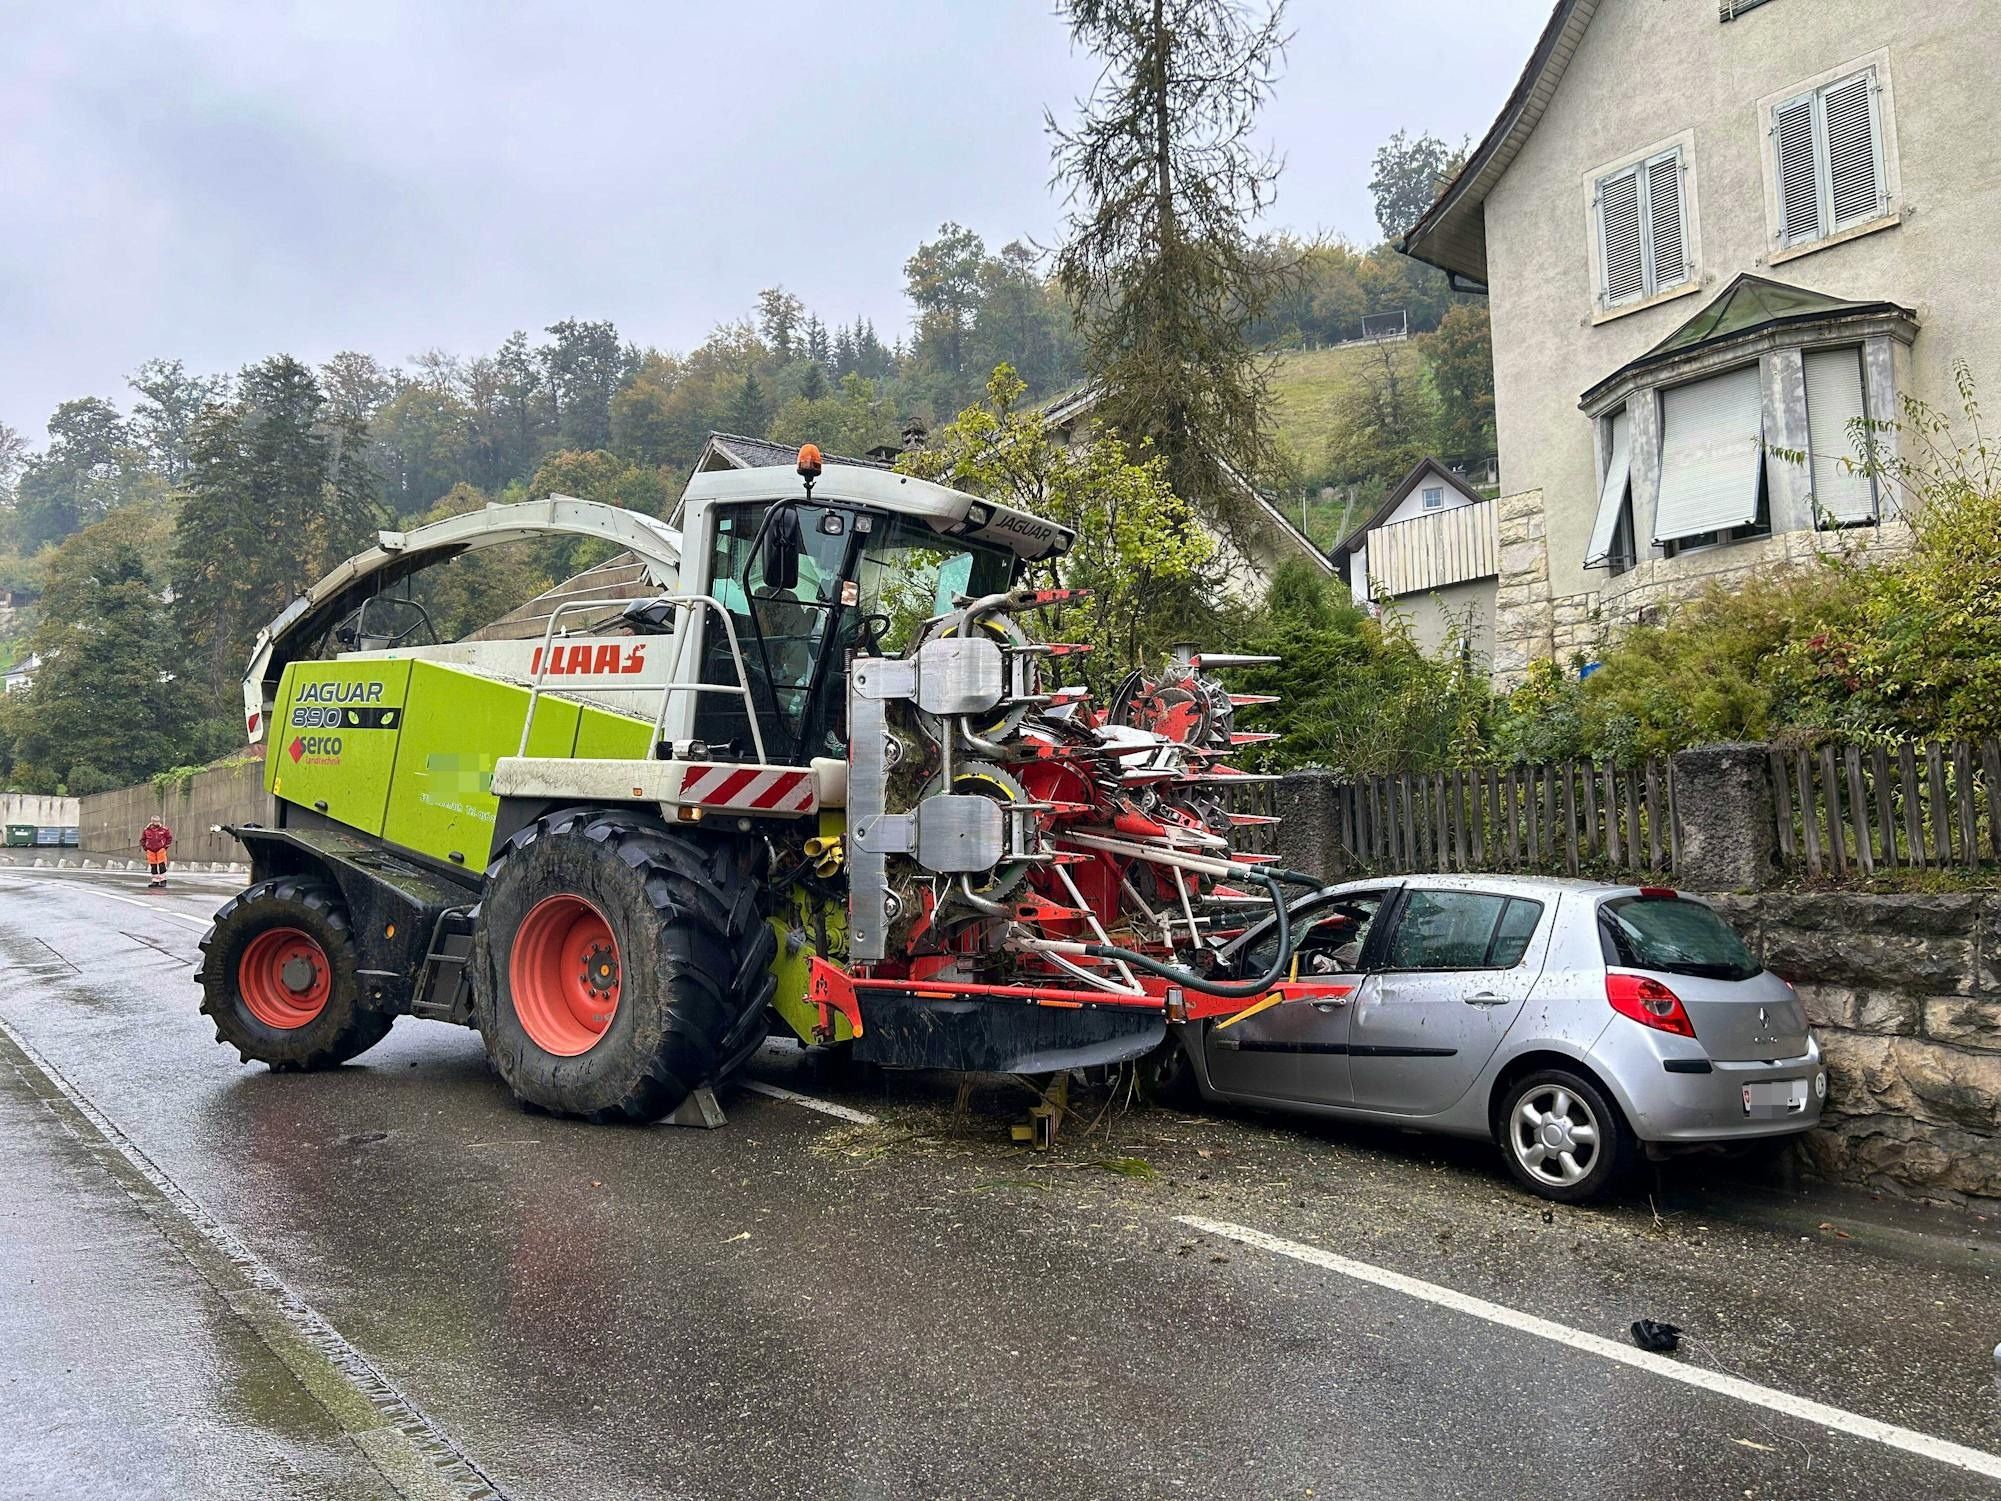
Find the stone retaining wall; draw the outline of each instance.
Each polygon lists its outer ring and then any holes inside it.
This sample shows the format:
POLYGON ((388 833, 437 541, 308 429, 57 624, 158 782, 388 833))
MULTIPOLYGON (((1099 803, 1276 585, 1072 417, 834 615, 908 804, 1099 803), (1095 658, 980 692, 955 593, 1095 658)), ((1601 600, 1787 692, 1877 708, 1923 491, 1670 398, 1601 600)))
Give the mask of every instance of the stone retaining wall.
POLYGON ((1766 892, 1711 898, 1771 969, 1796 983, 1824 1050, 1830 1073, 1830 1093, 1822 1128, 1803 1139, 1802 1148, 1812 1170, 1826 1177, 1953 1202, 2001 1199, 2001 895, 1990 893, 1900 895, 1766 892))
POLYGON ((148 820, 158 814, 175 833, 174 861, 231 862, 244 860, 244 850, 232 836, 210 832, 214 826, 273 821, 271 800, 261 784, 264 768, 261 760, 214 766, 162 791, 146 783, 80 799, 80 847, 85 853, 138 860, 144 857, 138 839, 148 820))

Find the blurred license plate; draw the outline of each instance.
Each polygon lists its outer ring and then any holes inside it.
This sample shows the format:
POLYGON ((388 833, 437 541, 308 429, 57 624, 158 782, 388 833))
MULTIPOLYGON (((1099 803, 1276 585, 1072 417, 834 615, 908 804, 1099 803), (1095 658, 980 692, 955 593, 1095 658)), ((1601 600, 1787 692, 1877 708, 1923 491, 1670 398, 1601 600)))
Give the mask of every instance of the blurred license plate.
POLYGON ((1742 1088, 1743 1107, 1746 1115, 1755 1118, 1769 1118, 1804 1112, 1807 1101, 1808 1082, 1803 1079, 1787 1081, 1764 1081, 1745 1084, 1742 1088))

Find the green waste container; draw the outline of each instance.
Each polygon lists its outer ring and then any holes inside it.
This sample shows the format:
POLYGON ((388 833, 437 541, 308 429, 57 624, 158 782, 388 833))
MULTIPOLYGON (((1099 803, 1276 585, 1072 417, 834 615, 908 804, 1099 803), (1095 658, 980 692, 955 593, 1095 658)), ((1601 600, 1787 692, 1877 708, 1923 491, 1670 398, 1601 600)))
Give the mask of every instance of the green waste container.
POLYGON ((28 824, 7 824, 5 828, 5 843, 7 847, 33 847, 36 842, 36 826, 28 824))

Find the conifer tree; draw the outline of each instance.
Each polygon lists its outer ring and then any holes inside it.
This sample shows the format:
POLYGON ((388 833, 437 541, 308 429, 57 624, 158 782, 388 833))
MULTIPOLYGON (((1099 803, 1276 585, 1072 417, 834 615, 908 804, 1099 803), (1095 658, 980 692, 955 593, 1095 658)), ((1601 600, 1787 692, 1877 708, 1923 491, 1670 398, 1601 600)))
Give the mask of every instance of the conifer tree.
POLYGON ((1067 189, 1071 207, 1055 270, 1084 329, 1086 369, 1101 387, 1100 421, 1130 442, 1150 442, 1175 492, 1234 529, 1258 523, 1241 489, 1277 469, 1266 366, 1245 335, 1287 277, 1285 263, 1260 252, 1250 226, 1271 201, 1280 164, 1253 141, 1257 113, 1270 94, 1284 45, 1281 3, 1262 16, 1235 0, 1069 0, 1061 7, 1075 42, 1099 58, 1103 70, 1073 125, 1047 124, 1054 139, 1055 183, 1067 189))

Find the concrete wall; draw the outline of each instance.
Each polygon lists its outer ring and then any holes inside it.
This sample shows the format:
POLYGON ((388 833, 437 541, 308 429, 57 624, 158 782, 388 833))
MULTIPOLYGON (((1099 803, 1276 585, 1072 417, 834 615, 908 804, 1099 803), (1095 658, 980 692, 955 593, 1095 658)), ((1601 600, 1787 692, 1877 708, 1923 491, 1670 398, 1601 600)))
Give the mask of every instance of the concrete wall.
POLYGON ((1713 898, 1768 967, 1794 981, 1827 1057, 1831 1088, 1822 1125, 1801 1143, 1810 1166, 1823 1176, 1953 1202, 2001 1200, 2001 896, 1990 893, 1904 895, 1764 892, 1713 898))
POLYGON ((1409 619, 1414 639, 1427 654, 1437 654, 1444 648, 1454 628, 1463 626, 1475 669, 1485 671, 1493 659, 1496 582, 1492 577, 1448 586, 1420 595, 1403 596, 1392 601, 1395 611, 1409 619))
POLYGON ((138 839, 147 822, 156 815, 164 819, 176 835, 172 856, 177 860, 237 862, 245 858, 241 845, 228 834, 211 834, 211 826, 272 821, 272 803, 262 784, 263 762, 250 761, 208 769, 161 794, 150 782, 81 799, 80 844, 85 853, 132 859, 144 858, 138 839))
MULTIPOLYGON (((1922 328, 1906 362, 1909 391, 1953 410, 1952 361, 1966 359, 1991 393, 2001 389, 2001 317, 1990 291, 2001 272, 1996 196, 1983 187, 2001 178, 2001 134, 1991 82, 1993 7, 1978 0, 1819 0, 1768 4, 1721 25, 1715 0, 1604 0, 1544 117, 1485 204, 1496 372, 1496 408, 1504 483, 1511 492, 1541 491, 1546 513, 1548 581, 1552 601, 1580 600, 1607 586, 1607 571, 1581 567, 1596 506, 1598 469, 1592 422, 1577 408, 1581 393, 1671 333, 1740 273, 1748 271, 1843 298, 1894 300, 1917 310, 1922 328), (1769 234, 1761 100, 1886 48, 1901 223, 1843 242, 1774 258, 1769 234), (1588 173, 1688 131, 1698 278, 1689 292, 1596 323, 1588 173)), ((1622 604, 1659 594, 1650 574, 1612 582, 1622 604)), ((1764 563, 1787 546, 1776 539, 1715 550, 1764 563)))
POLYGON ((21 793, 0 793, 0 824, 33 824, 39 826, 74 827, 79 826, 79 802, 77 798, 21 793))

